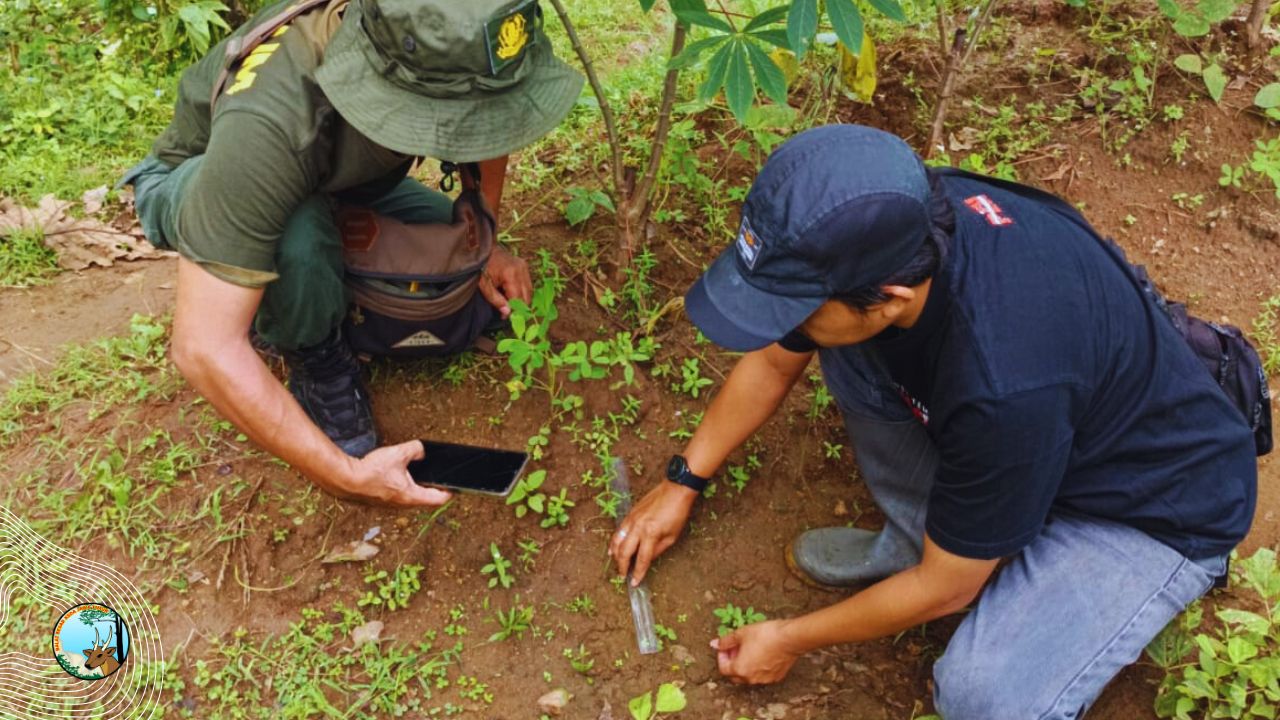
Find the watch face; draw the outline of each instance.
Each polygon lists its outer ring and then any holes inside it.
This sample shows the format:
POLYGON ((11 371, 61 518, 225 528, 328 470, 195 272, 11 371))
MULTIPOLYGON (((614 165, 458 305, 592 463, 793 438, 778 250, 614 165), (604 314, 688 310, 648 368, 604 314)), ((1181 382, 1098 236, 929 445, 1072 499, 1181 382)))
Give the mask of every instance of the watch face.
POLYGON ((668 464, 667 471, 668 479, 674 480, 680 477, 684 472, 686 465, 684 458, 678 455, 672 457, 668 464))

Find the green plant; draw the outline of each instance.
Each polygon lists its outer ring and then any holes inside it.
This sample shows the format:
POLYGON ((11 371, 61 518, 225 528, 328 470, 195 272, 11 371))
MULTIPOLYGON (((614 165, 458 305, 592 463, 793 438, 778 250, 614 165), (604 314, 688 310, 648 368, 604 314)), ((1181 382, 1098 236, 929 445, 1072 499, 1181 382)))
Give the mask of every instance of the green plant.
POLYGON ((535 435, 531 436, 527 441, 527 451, 533 460, 541 460, 545 455, 548 449, 550 438, 551 428, 547 425, 543 425, 535 435))
POLYGON ((698 398, 703 389, 712 384, 711 380, 700 375, 699 360, 696 358, 686 358, 680 367, 681 378, 678 383, 672 383, 672 389, 689 395, 694 398, 698 398))
POLYGON ((1263 370, 1269 376, 1280 374, 1280 294, 1276 294, 1265 300, 1259 313, 1253 320, 1252 325, 1254 339, 1263 363, 1263 370))
POLYGON ((500 609, 496 611, 495 616, 500 629, 489 637, 489 642, 498 642, 508 639, 513 636, 523 637, 524 632, 530 628, 535 612, 533 608, 522 605, 517 597, 517 604, 506 611, 500 609))
POLYGON ((577 649, 571 647, 563 649, 563 656, 568 659, 573 670, 578 673, 585 676, 589 676, 594 667, 595 661, 591 656, 591 652, 585 647, 585 644, 579 644, 577 649))
POLYGON ((569 521, 568 508, 575 506, 575 502, 567 498, 567 488, 562 488, 558 495, 552 495, 548 497, 546 515, 540 523, 541 527, 548 528, 556 526, 563 527, 567 525, 569 521))
POLYGON ((1174 64, 1177 68, 1189 74, 1200 76, 1204 83, 1206 90, 1215 103, 1219 103, 1228 81, 1224 71, 1216 61, 1206 64, 1202 60, 1200 56, 1195 54, 1182 54, 1175 59, 1174 64))
POLYGON ((750 624, 762 622, 767 619, 765 615, 757 611, 752 607, 742 608, 729 603, 721 607, 713 609, 713 613, 719 621, 718 636, 723 637, 733 631, 750 624))
POLYGON ((56 253, 45 245, 43 236, 40 232, 32 230, 14 230, 5 235, 0 235, 0 287, 10 287, 23 288, 47 283, 49 278, 58 272, 56 253))
POLYGON ((585 593, 575 597, 566 607, 566 610, 572 613, 578 613, 590 616, 594 616, 596 609, 594 601, 590 596, 585 593))
POLYGON ((1212 25, 1219 23, 1228 18, 1239 4, 1239 0, 1196 0, 1193 6, 1185 6, 1176 0, 1157 0, 1157 5, 1163 14, 1172 21, 1175 32, 1185 37, 1200 37, 1208 34, 1212 25))
POLYGON ((544 513, 546 496, 538 491, 544 482, 546 475, 546 469, 538 469, 519 479, 516 486, 506 500, 506 505, 515 505, 515 514, 517 518, 522 518, 530 511, 540 514, 544 513))
POLYGON ((359 607, 370 606, 383 606, 392 611, 405 608, 412 597, 422 587, 418 576, 424 567, 420 565, 403 565, 397 567, 392 575, 383 570, 368 573, 363 577, 366 584, 377 584, 376 590, 368 590, 358 602, 359 607))
POLYGON ((1242 182, 1246 177, 1255 176, 1267 179, 1278 198, 1280 198, 1280 135, 1267 141, 1261 140, 1255 141, 1255 148, 1247 164, 1238 166, 1222 164, 1219 184, 1224 187, 1242 187, 1242 182))
POLYGON ((526 572, 533 569, 535 557, 541 552, 541 546, 535 539, 528 538, 517 542, 520 551, 517 559, 520 561, 526 572))
POLYGON ((1157 694, 1154 710, 1163 719, 1275 717, 1280 700, 1280 572, 1275 551, 1262 547, 1248 558, 1233 563, 1233 582, 1251 591, 1251 604, 1261 604, 1261 612, 1221 606, 1213 613, 1220 624, 1202 633, 1203 608, 1198 601, 1162 631, 1147 647, 1147 655, 1166 672, 1157 694), (1184 659, 1195 651, 1194 660, 1184 659))
POLYGON ((580 224, 591 218, 595 214, 597 207, 605 209, 612 213, 617 212, 612 201, 604 192, 597 190, 589 190, 579 187, 568 188, 570 199, 563 209, 565 218, 571 226, 580 224))
POLYGON ((492 561, 481 568, 482 575, 491 575, 488 580, 488 587, 493 588, 500 584, 504 589, 509 588, 514 582, 514 578, 507 571, 512 567, 512 563, 503 557, 496 543, 490 543, 490 550, 492 561))
POLYGON ((680 687, 671 683, 663 683, 658 689, 656 695, 651 691, 632 698, 627 705, 633 720, 653 720, 658 714, 680 712, 687 706, 687 700, 680 687))

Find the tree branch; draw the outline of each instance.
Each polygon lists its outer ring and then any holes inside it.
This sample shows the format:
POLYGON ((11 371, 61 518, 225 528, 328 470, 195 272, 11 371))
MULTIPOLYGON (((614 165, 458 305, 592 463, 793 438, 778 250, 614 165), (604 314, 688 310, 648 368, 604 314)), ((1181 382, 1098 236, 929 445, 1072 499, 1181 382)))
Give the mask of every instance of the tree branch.
MULTIPOLYGON (((634 211, 633 219, 636 223, 642 223, 647 219, 649 208, 649 196, 659 171, 671 125, 671 116, 678 84, 679 69, 668 67, 665 78, 658 119, 647 169, 638 182, 632 194, 634 211)), ((683 51, 688 30, 687 26, 677 20, 674 29, 670 56, 673 60, 683 51)))
POLYGON ((589 83, 597 99, 604 120, 611 156, 612 171, 616 198, 619 202, 625 201, 624 192, 624 172, 621 148, 618 138, 613 112, 590 57, 581 43, 571 20, 561 0, 550 0, 564 27, 573 47, 583 67, 589 83))
POLYGON ((942 143, 943 130, 946 113, 953 90, 954 83, 965 48, 965 29, 956 29, 953 43, 943 75, 942 85, 928 142, 923 153, 924 159, 929 159, 942 143))
POLYGON ((1250 52, 1257 52, 1261 47, 1261 31, 1269 14, 1272 0, 1253 0, 1246 23, 1247 33, 1247 45, 1250 52))

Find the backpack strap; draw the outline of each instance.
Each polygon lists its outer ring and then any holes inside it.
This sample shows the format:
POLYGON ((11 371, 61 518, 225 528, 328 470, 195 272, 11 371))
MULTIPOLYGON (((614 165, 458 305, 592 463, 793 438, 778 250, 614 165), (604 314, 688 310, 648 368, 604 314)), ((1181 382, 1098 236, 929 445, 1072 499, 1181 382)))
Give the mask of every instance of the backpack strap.
POLYGON ((285 8, 280 12, 254 27, 243 35, 229 39, 226 44, 224 59, 222 66, 213 84, 210 99, 210 111, 212 115, 213 107, 231 75, 232 69, 275 32, 280 28, 300 15, 327 3, 332 0, 298 0, 285 8))

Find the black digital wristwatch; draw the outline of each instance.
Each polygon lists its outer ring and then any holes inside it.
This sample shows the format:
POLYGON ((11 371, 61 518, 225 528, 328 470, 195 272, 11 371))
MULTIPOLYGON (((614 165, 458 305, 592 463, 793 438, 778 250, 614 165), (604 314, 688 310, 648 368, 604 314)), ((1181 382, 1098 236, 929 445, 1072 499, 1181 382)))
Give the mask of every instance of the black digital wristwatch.
POLYGON ((709 478, 704 478, 693 473, 684 457, 677 454, 670 459, 666 472, 666 477, 670 481, 691 489, 701 495, 709 483, 709 478))

